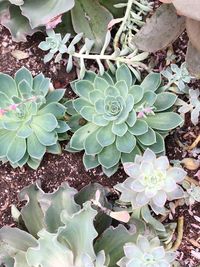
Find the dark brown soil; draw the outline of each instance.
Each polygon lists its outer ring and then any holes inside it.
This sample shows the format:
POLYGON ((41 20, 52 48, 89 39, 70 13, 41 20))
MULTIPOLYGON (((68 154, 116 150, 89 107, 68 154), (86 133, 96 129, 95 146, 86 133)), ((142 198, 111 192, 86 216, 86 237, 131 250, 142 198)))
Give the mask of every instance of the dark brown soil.
MULTIPOLYGON (((22 169, 13 169, 8 165, 0 165, 0 226, 7 225, 12 225, 13 222, 10 215, 10 210, 11 204, 18 204, 17 193, 25 186, 39 179, 41 180, 44 190, 51 191, 58 187, 64 181, 68 181, 70 185, 78 189, 91 182, 98 182, 110 188, 118 182, 122 182, 126 176, 121 168, 115 175, 110 178, 106 177, 99 168, 86 172, 83 165, 81 153, 74 154, 63 151, 62 155, 45 155, 43 162, 37 171, 32 170, 27 166, 22 169)), ((66 74, 64 65, 57 65, 52 62, 45 65, 42 61, 44 54, 38 47, 39 42, 44 38, 42 34, 36 34, 25 43, 17 43, 13 42, 8 31, 2 27, 0 29, 0 71, 12 75, 22 66, 29 68, 34 75, 42 72, 47 76, 51 78, 56 88, 62 87, 67 88, 66 96, 70 98, 74 94, 70 91, 69 82, 76 77, 75 71, 69 74, 66 74), (23 60, 18 60, 12 56, 11 51, 19 50, 28 53, 28 58, 23 60)), ((200 236, 200 221, 197 221, 200 216, 200 204, 198 203, 192 207, 193 215, 188 212, 188 207, 184 206, 177 209, 176 218, 180 215, 184 215, 185 220, 184 227, 184 237, 180 248, 178 257, 182 266, 193 267, 197 267, 200 259, 194 257, 194 252, 199 253, 200 249, 190 243, 189 239, 197 240, 200 236)), ((188 118, 186 125, 182 129, 178 129, 166 138, 167 154, 171 159, 180 159, 190 156, 184 151, 184 146, 191 144, 200 133, 200 123, 197 127, 192 126, 188 118), (180 142, 184 145, 179 147, 180 142)), ((157 66, 159 69, 163 67, 163 61, 165 57, 162 58, 165 52, 155 54, 158 60, 157 66)), ((180 56, 181 44, 176 52, 180 56)), ((188 174, 194 178, 194 171, 188 174)), ((66 142, 62 145, 65 146, 66 142)))

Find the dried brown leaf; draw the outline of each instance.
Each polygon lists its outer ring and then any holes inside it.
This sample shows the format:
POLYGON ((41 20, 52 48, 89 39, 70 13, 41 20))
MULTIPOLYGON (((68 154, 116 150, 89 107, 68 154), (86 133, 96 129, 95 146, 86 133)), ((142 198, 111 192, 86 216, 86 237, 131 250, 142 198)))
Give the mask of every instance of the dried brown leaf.
POLYGON ((185 18, 177 15, 176 10, 172 4, 167 5, 161 5, 156 11, 153 15, 136 35, 133 39, 133 41, 139 49, 144 51, 151 52, 155 52, 164 48, 175 41, 180 34, 184 31, 185 27, 185 18))

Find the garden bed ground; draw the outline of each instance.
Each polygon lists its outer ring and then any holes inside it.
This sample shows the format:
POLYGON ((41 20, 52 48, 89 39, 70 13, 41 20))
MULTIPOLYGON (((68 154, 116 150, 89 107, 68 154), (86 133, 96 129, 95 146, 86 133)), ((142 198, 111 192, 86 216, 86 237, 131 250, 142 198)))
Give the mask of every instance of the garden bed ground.
MULTIPOLYGON (((119 170, 114 176, 107 178, 102 172, 100 168, 86 172, 82 163, 82 153, 73 154, 63 151, 63 154, 58 156, 52 155, 45 155, 43 162, 37 171, 32 170, 26 166, 22 169, 13 169, 8 165, 0 165, 0 226, 13 224, 10 214, 10 210, 11 204, 18 205, 17 195, 20 190, 25 186, 39 179, 41 180, 43 189, 47 191, 51 191, 58 187, 62 182, 66 181, 72 186, 79 189, 90 182, 98 182, 110 188, 118 182, 122 182, 126 177, 123 171, 119 170)), ((46 76, 51 78, 56 88, 62 87, 67 88, 66 96, 70 98, 74 96, 70 90, 69 82, 76 77, 75 71, 67 75, 64 67, 51 63, 45 65, 42 60, 44 53, 38 47, 39 42, 44 38, 42 34, 36 34, 25 43, 17 43, 13 42, 9 33, 6 29, 0 26, 0 71, 12 75, 22 66, 29 68, 34 75, 43 72, 46 76), (27 58, 22 60, 16 59, 16 50, 26 53, 27 58)), ((180 216, 184 215, 184 236, 179 251, 179 258, 181 266, 194 267, 199 266, 200 258, 200 244, 194 242, 200 235, 200 204, 198 203, 192 207, 193 216, 188 211, 188 206, 178 207, 174 220, 180 216)), ((180 160, 184 157, 190 157, 184 149, 184 147, 180 146, 180 142, 185 146, 190 145, 200 133, 200 124, 195 127, 190 124, 189 118, 183 128, 175 130, 166 140, 167 154, 171 160, 176 159, 180 160)), ((163 53, 157 53, 153 58, 157 69, 162 68, 166 55, 164 51, 163 53)), ((182 58, 184 54, 184 39, 180 39, 176 44, 174 51, 182 58)), ((194 172, 189 172, 188 175, 194 178, 194 172)), ((198 83, 193 85, 197 87, 198 83)), ((63 142, 63 147, 66 145, 63 142)))

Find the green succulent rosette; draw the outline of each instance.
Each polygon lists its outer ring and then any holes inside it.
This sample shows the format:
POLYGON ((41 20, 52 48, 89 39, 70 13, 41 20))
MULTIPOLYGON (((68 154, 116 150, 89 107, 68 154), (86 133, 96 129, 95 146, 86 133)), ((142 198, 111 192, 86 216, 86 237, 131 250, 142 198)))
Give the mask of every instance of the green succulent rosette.
POLYGON ((63 96, 65 91, 64 89, 59 89, 50 91, 50 79, 45 78, 43 74, 40 74, 33 78, 31 73, 25 68, 21 68, 15 75, 14 79, 8 75, 0 73, 0 159, 3 163, 8 162, 14 167, 21 167, 27 163, 31 168, 36 169, 40 164, 43 157, 46 152, 57 154, 61 153, 61 148, 58 140, 65 140, 67 136, 66 133, 69 129, 67 123, 63 120, 66 109, 63 105, 59 103, 63 96))
POLYGON ((117 69, 115 77, 111 77, 107 72, 102 77, 92 72, 87 73, 84 79, 80 81, 75 81, 72 85, 73 90, 80 97, 67 103, 67 112, 73 116, 80 116, 88 122, 85 125, 74 132, 69 144, 68 150, 76 152, 84 150, 83 162, 87 170, 101 165, 104 173, 109 177, 116 172, 120 162, 124 163, 133 161, 136 154, 140 154, 148 147, 157 154, 165 152, 164 138, 168 132, 182 123, 182 118, 171 110, 177 98, 175 94, 162 91, 161 80, 161 75, 156 73, 149 74, 140 85, 136 85, 136 79, 126 65, 122 65, 117 69))

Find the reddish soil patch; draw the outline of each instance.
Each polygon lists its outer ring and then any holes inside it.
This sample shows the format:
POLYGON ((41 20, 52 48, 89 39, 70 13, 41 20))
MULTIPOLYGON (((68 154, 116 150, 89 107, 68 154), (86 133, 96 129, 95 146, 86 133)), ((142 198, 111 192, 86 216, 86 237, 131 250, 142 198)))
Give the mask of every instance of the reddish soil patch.
MULTIPOLYGON (((43 162, 37 171, 32 170, 27 166, 22 169, 13 169, 8 165, 0 165, 0 226, 7 225, 11 225, 13 222, 10 216, 10 210, 11 204, 18 204, 17 193, 25 186, 39 179, 41 180, 44 190, 51 191, 58 187, 64 181, 68 181, 70 185, 78 189, 91 182, 98 182, 110 188, 118 182, 122 182, 126 177, 122 169, 110 178, 106 177, 99 168, 86 172, 82 162, 82 153, 73 154, 63 151, 62 155, 45 155, 43 162)), ((25 66, 30 69, 33 75, 43 72, 46 76, 51 78, 56 88, 63 87, 68 88, 65 96, 71 98, 73 95, 69 87, 69 82, 76 77, 75 71, 69 74, 66 74, 64 65, 57 65, 52 62, 45 65, 42 61, 44 54, 38 47, 39 42, 44 38, 42 34, 36 34, 25 43, 17 43, 13 42, 8 31, 1 26, 0 31, 0 71, 12 75, 21 67, 25 66), (11 51, 18 50, 28 53, 29 57, 23 60, 18 60, 12 56, 11 51)), ((196 220, 196 216, 200 217, 200 205, 198 202, 193 208, 193 215, 189 214, 186 206, 177 209, 176 218, 180 215, 184 215, 185 220, 184 229, 184 237, 180 249, 179 259, 182 266, 193 267, 197 267, 199 260, 191 255, 192 251, 199 252, 199 249, 190 243, 189 239, 197 239, 200 235, 200 223, 196 220)), ((200 124, 196 127, 192 126, 189 119, 186 124, 182 129, 175 130, 166 140, 167 152, 170 159, 181 159, 188 156, 178 141, 177 143, 177 138, 181 141, 184 146, 192 143, 195 138, 200 134, 200 124)), ((161 55, 165 55, 165 51, 155 56, 158 58, 157 67, 159 68, 163 67, 163 60, 161 55)), ((194 172, 188 174, 194 177, 194 172)), ((181 54, 178 50, 175 52, 181 54)), ((66 142, 62 145, 65 146, 66 142)))

